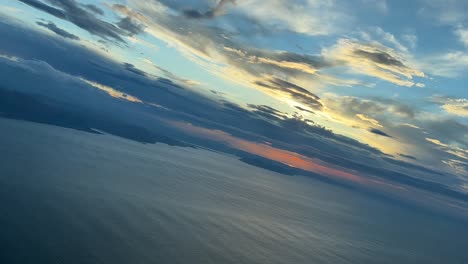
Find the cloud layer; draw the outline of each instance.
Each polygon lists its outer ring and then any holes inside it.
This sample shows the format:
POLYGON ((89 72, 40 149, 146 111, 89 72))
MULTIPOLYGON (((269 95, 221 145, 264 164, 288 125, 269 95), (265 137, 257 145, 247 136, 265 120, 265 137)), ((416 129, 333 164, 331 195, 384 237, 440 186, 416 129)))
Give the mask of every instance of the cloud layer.
MULTIPOLYGON (((9 36, 0 42, 0 58, 5 72, 2 89, 7 89, 9 98, 36 98, 40 106, 44 97, 56 100, 57 104, 53 111, 63 111, 76 117, 77 113, 66 108, 67 102, 90 112, 104 111, 102 115, 113 120, 113 127, 123 127, 127 138, 135 128, 143 142, 153 142, 168 131, 174 134, 177 142, 187 142, 236 155, 246 162, 295 174, 312 174, 313 164, 382 181, 400 184, 458 198, 466 185, 467 113, 466 99, 461 86, 468 63, 465 41, 465 17, 456 15, 453 21, 444 17, 443 13, 458 11, 431 1, 421 1, 419 13, 409 8, 401 11, 402 21, 395 21, 390 28, 379 18, 394 15, 395 2, 365 1, 367 7, 360 10, 343 1, 294 0, 289 2, 248 0, 196 1, 173 0, 113 2, 86 4, 73 0, 20 0, 17 5, 24 7, 26 14, 36 17, 31 24, 24 27, 8 22, 0 22, 0 34, 9 36), (427 17, 439 17, 432 22, 451 44, 439 50, 440 41, 422 33, 422 26, 413 24, 416 16, 421 20, 427 17), (33 91, 28 80, 44 83, 49 85, 33 91), (74 89, 61 89, 56 83, 74 89), (45 29, 57 35, 43 34, 45 29), (295 170, 286 166, 294 164, 295 170)), ((82 127, 95 122, 79 122, 82 127)), ((80 119, 93 119, 91 114, 80 119)))

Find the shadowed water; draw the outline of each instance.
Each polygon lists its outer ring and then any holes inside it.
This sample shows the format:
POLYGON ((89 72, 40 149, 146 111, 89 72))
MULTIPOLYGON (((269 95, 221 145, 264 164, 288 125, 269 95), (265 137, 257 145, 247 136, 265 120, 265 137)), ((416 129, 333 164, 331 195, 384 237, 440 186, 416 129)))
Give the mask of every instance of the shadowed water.
POLYGON ((0 119, 0 150, 2 154, 0 165, 0 263, 248 263, 468 263, 468 226, 462 221, 453 221, 448 218, 374 199, 356 192, 309 178, 282 175, 243 163, 236 158, 207 151, 156 144, 142 144, 111 136, 95 134, 27 122, 0 119))

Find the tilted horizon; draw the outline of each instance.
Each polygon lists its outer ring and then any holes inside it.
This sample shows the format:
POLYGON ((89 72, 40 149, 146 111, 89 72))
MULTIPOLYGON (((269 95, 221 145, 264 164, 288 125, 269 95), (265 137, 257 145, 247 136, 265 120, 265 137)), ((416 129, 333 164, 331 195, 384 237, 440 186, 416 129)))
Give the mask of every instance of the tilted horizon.
MULTIPOLYGON (((290 201, 296 205, 314 197, 323 202, 328 192, 318 194, 316 184, 330 189, 329 195, 346 209, 346 199, 351 199, 353 206, 376 207, 363 201, 380 201, 386 206, 415 211, 451 222, 466 225, 468 218, 468 13, 468 2, 463 0, 444 1, 434 0, 397 1, 379 0, 338 1, 296 0, 291 1, 227 0, 107 0, 99 2, 88 0, 0 0, 0 118, 5 135, 4 162, 0 184, 10 187, 18 176, 25 185, 35 183, 24 180, 37 174, 67 191, 79 182, 61 183, 52 169, 57 162, 63 162, 63 176, 72 172, 78 182, 81 168, 67 159, 67 145, 80 163, 93 163, 84 180, 98 184, 92 175, 111 181, 113 172, 98 173, 106 162, 105 156, 125 167, 126 177, 118 180, 130 183, 133 171, 137 174, 144 166, 149 174, 135 178, 135 186, 141 186, 144 177, 160 177, 159 191, 171 189, 175 183, 165 179, 171 172, 162 164, 171 164, 188 180, 193 169, 200 165, 228 182, 221 184, 213 178, 205 179, 202 172, 195 170, 192 178, 207 182, 203 192, 235 201, 241 196, 255 204, 255 210, 262 210, 263 196, 257 197, 238 186, 231 190, 223 184, 233 181, 248 181, 244 177, 233 179, 233 175, 274 175, 269 184, 267 178, 253 178, 244 188, 272 189, 272 194, 291 195, 290 201), (35 169, 27 177, 11 168, 12 164, 20 165, 23 158, 35 169), (311 188, 310 197, 294 197, 298 181, 311 188), (32 129, 31 136, 20 134, 17 144, 9 144, 5 139, 24 130, 23 125, 32 129), (41 134, 58 135, 56 147, 53 138, 44 137, 45 144, 32 144, 41 134), (165 161, 148 169, 145 164, 157 156, 165 161), (104 148, 101 156, 91 157, 88 148, 104 148), (292 189, 273 188, 273 183, 280 183, 292 189), (129 152, 128 160, 122 159, 120 151, 129 152), (200 159, 192 160, 187 154, 200 155, 200 159), (226 189, 216 191, 209 186, 221 186, 226 189), (50 149, 63 151, 63 158, 50 149), (79 137, 83 144, 73 145, 79 137), (164 157, 168 152, 175 160, 164 157)), ((412 250, 398 254, 403 263, 418 263, 418 257, 410 258, 412 250)), ((389 223, 383 224, 381 214, 371 216, 388 232, 397 228, 389 223)), ((203 210, 204 205, 188 198, 186 206, 203 210)), ((241 262, 259 261, 261 255, 246 254, 241 262)), ((301 218, 303 233, 314 236, 307 221, 301 218)), ((273 239, 291 234, 284 224, 273 239)), ((189 186, 177 186, 177 191, 200 194, 189 186)), ((286 263, 295 259, 270 256, 272 262, 286 263)), ((276 197, 278 203, 279 211, 286 210, 288 203, 276 197)), ((446 247, 458 248, 462 242, 455 239, 446 247)), ((5 190, 7 200, 15 199, 14 192, 5 190)), ((220 255, 239 256, 231 252, 214 250, 220 255)), ((198 211, 186 221, 197 221, 200 216, 198 211)), ((311 257, 301 250, 301 262, 311 257)), ((234 260, 213 258, 213 263, 234 260)), ((210 204, 211 213, 221 209, 210 204)), ((264 215, 256 215, 258 221, 265 221, 264 215)), ((293 206, 300 212, 311 209, 293 206)), ((406 212, 398 211, 397 215, 403 219, 406 212)), ((329 229, 320 230, 322 239, 329 229)), ((356 256, 349 263, 364 259, 356 256)), ((173 247, 183 250, 183 246, 177 243, 173 247)), ((95 195, 90 190, 82 195, 95 195)), ((276 251, 268 247, 264 253, 276 251)), ((137 222, 128 220, 129 227, 137 222)))

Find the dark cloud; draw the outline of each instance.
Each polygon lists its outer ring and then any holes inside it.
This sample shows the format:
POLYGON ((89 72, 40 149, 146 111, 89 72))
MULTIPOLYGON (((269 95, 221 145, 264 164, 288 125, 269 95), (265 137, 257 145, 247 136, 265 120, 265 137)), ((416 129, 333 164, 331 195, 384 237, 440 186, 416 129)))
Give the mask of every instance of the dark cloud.
POLYGON ((385 106, 377 103, 373 100, 364 100, 360 98, 348 96, 346 97, 342 97, 329 103, 329 105, 333 103, 333 107, 335 110, 339 110, 344 114, 348 114, 354 116, 357 114, 367 114, 371 113, 374 114, 383 112, 386 108, 385 106))
MULTIPOLYGON (((452 167, 450 160, 454 160, 459 159, 467 153, 462 151, 468 149, 468 139, 466 131, 468 131, 468 126, 456 119, 440 119, 421 119, 423 120, 414 119, 411 123, 417 127, 407 126, 399 126, 393 127, 389 124, 385 125, 388 133, 398 139, 399 142, 414 146, 418 154, 418 160, 432 167, 454 173, 461 168, 452 167), (437 143, 438 140, 441 144, 437 143)), ((457 172, 466 175, 467 171, 457 172)), ((452 181, 450 184, 454 184, 452 181)))
POLYGON ((66 20, 87 31, 92 34, 96 35, 105 39, 113 39, 121 42, 125 42, 122 37, 122 35, 128 35, 128 33, 116 26, 108 22, 102 20, 96 17, 93 11, 88 11, 88 8, 84 8, 75 1, 73 0, 47 0, 52 6, 43 3, 43 2, 36 0, 18 0, 28 5, 45 12, 58 18, 66 20))
POLYGON ((260 105, 248 104, 248 107, 254 110, 254 113, 256 113, 260 115, 268 118, 275 117, 280 118, 284 118, 285 116, 285 114, 279 111, 278 110, 266 105, 260 105))
MULTIPOLYGON (((289 168, 284 164, 271 165, 270 160, 252 161, 252 155, 229 147, 221 142, 198 138, 192 134, 183 132, 160 121, 164 119, 193 124, 206 129, 223 131, 231 136, 258 143, 268 142, 273 147, 290 151, 354 171, 364 177, 368 176, 379 177, 387 181, 430 191, 454 198, 468 200, 466 196, 441 184, 427 181, 425 177, 429 172, 403 161, 389 161, 382 152, 358 141, 335 133, 327 128, 314 124, 312 120, 306 120, 297 115, 291 117, 282 115, 280 111, 268 106, 250 105, 248 109, 227 101, 217 101, 186 88, 167 81, 149 77, 142 71, 131 64, 118 63, 75 43, 26 28, 0 21, 0 35, 10 36, 0 42, 0 49, 3 54, 17 57, 17 59, 0 58, 0 90, 14 91, 14 94, 2 93, 0 107, 3 113, 26 115, 60 125, 82 127, 86 128, 98 126, 102 130, 124 137, 145 142, 184 142, 238 156, 242 159, 265 168, 295 175, 306 172, 289 168), (91 85, 83 79, 111 87, 116 91, 141 99, 142 103, 130 102, 124 99, 111 97, 108 93, 91 85), (41 102, 33 102, 35 107, 18 109, 17 105, 28 106, 24 103, 31 99, 31 96, 41 102), (54 119, 50 116, 62 115, 67 118, 54 119), (43 102, 49 102, 53 109, 43 106, 43 102), (15 93, 28 94, 26 97, 15 93)), ((306 93, 299 86, 275 79, 267 80, 269 85, 273 84, 287 86, 298 93, 306 93)), ((463 127, 452 125, 450 136, 456 136, 452 130, 463 127)), ((310 99, 319 100, 317 96, 309 94, 310 99)), ((438 126, 446 126, 451 123, 445 122, 438 126)))
POLYGON ((264 52, 263 54, 267 55, 267 57, 270 57, 280 62, 282 61, 289 62, 297 62, 307 64, 313 67, 313 68, 318 69, 332 66, 334 64, 328 61, 324 58, 322 56, 318 56, 308 55, 290 52, 286 52, 268 53, 264 52))
POLYGON ((413 156, 406 154, 399 153, 398 155, 405 158, 413 160, 417 160, 417 158, 413 156))
POLYGON ((391 138, 393 137, 389 135, 381 130, 374 128, 369 128, 369 130, 368 131, 377 135, 378 135, 382 136, 391 138))
POLYGON ((132 64, 128 63, 124 63, 123 66, 124 64, 125 69, 131 72, 145 77, 147 76, 146 72, 143 71, 137 68, 132 64))
MULTIPOLYGON (((197 84, 198 82, 193 80, 182 78, 181 77, 166 69, 155 64, 150 64, 159 71, 167 78, 172 81, 175 81, 182 84, 191 84, 189 85, 197 84)), ((212 90, 210 91, 214 94, 221 95, 224 93, 218 91, 218 92, 212 90)), ((162 80, 162 78, 159 79, 162 80)))
POLYGON ((226 4, 230 3, 235 4, 235 0, 220 0, 216 6, 208 10, 203 12, 196 10, 192 9, 184 10, 183 13, 185 17, 193 19, 210 19, 220 15, 223 13, 223 8, 226 4))
POLYGON ((379 97, 373 97, 369 99, 376 101, 374 102, 382 103, 387 109, 385 110, 389 110, 399 115, 410 118, 414 118, 417 112, 414 107, 397 100, 379 97))
MULTIPOLYGON (((222 18, 236 23, 230 23, 230 30, 224 29, 222 25, 212 25, 208 27, 200 27, 200 24, 186 19, 179 19, 180 16, 161 13, 161 11, 136 9, 136 11, 122 5, 114 5, 111 7, 122 15, 129 16, 136 21, 146 24, 149 19, 166 30, 164 34, 168 34, 179 42, 180 48, 185 50, 184 52, 201 54, 207 58, 213 57, 216 54, 216 59, 228 65, 243 75, 247 74, 251 77, 266 76, 279 76, 284 79, 287 75, 289 80, 299 76, 310 78, 320 78, 315 73, 320 69, 335 65, 335 61, 327 60, 322 56, 318 56, 281 51, 272 51, 253 48, 246 46, 238 40, 246 35, 246 30, 252 30, 252 23, 243 19, 235 18, 235 21, 231 21, 232 17, 228 17, 222 18), (144 16, 139 12, 146 12, 144 16)), ((159 2, 173 12, 178 13, 180 9, 178 4, 173 1, 161 1, 159 2)), ((189 12, 193 18, 203 16, 202 12, 196 11, 189 12)))
POLYGON ((428 122, 424 127, 429 131, 431 136, 440 140, 443 142, 449 142, 456 143, 462 147, 468 150, 468 135, 467 137, 468 125, 465 123, 461 122, 454 119, 444 119, 440 120, 433 120, 432 122, 428 122))
POLYGON ((349 39, 340 39, 334 47, 328 54, 335 58, 337 64, 349 67, 353 72, 370 76, 393 83, 397 85, 410 87, 415 86, 420 87, 425 86, 421 83, 415 83, 414 77, 425 77, 424 73, 417 69, 409 66, 405 64, 405 57, 407 57, 405 53, 397 53, 392 49, 379 44, 368 43, 364 43, 349 39))
POLYGON ((37 21, 36 24, 42 27, 44 27, 57 34, 65 38, 68 38, 73 40, 77 40, 81 39, 79 37, 64 30, 58 27, 52 22, 45 23, 43 22, 37 21))
POLYGON ((3 113, 3 117, 23 120, 54 125, 78 130, 90 133, 100 134, 97 130, 106 133, 143 143, 164 143, 173 146, 190 147, 192 146, 167 136, 151 131, 144 127, 139 125, 135 125, 123 119, 118 119, 109 115, 104 112, 97 113, 86 107, 79 107, 71 108, 62 102, 51 100, 47 97, 30 95, 27 93, 21 93, 0 88, 0 109, 3 113), (16 107, 21 104, 25 107, 16 107), (106 119, 106 123, 101 121, 106 119))
POLYGON ((295 108, 301 111, 307 112, 312 114, 316 114, 312 111, 299 106, 294 106, 295 108))
POLYGON ((409 106, 410 105, 400 104, 397 103, 392 106, 391 105, 391 110, 396 113, 403 115, 407 117, 412 118, 414 117, 416 113, 413 107, 409 106))
POLYGON ((66 19, 66 13, 62 10, 48 5, 43 3, 43 2, 36 0, 17 0, 24 3, 30 6, 45 12, 58 18, 62 19, 66 19))
POLYGON ((130 17, 126 17, 122 19, 117 23, 118 27, 128 32, 128 35, 136 35, 143 32, 145 28, 145 27, 143 24, 139 23, 131 18, 130 17))
MULTIPOLYGON (((270 80, 270 83, 288 91, 292 91, 297 92, 303 94, 312 99, 316 100, 320 100, 320 98, 316 95, 301 87, 292 83, 278 78, 273 78, 275 79, 270 80)), ((318 104, 321 108, 321 104, 319 103, 318 104)))
POLYGON ((84 7, 93 12, 96 14, 100 15, 104 15, 104 11, 95 5, 93 4, 87 4, 83 5, 84 7))
MULTIPOLYGON (((234 65, 247 71, 254 75, 258 75, 259 71, 266 73, 279 73, 291 75, 295 75, 302 73, 314 74, 317 70, 335 65, 335 62, 332 62, 321 56, 309 55, 283 51, 270 51, 243 47, 236 43, 231 42, 225 43, 225 47, 223 52, 227 57, 232 65, 234 65)), ((223 42, 228 42, 224 40, 220 40, 223 42)))
POLYGON ((463 117, 464 117, 468 116, 468 99, 464 98, 458 98, 446 96, 438 95, 434 95, 429 98, 428 99, 429 102, 434 103, 441 106, 442 109, 451 114, 457 115, 463 117))
POLYGON ((186 10, 182 13, 188 18, 198 19, 205 18, 213 18, 215 15, 213 11, 211 10, 207 11, 203 13, 197 10, 186 10))
POLYGON ((318 96, 299 86, 284 80, 276 78, 266 80, 256 81, 255 84, 268 89, 284 92, 293 98, 310 107, 314 109, 321 109, 323 106, 318 96))
POLYGON ((399 60, 395 58, 389 54, 383 51, 379 51, 371 52, 363 50, 357 49, 359 50, 354 50, 354 54, 367 59, 376 63, 385 65, 401 67, 405 67, 405 65, 399 60))
MULTIPOLYGON (((340 115, 348 118, 354 120, 357 118, 360 123, 365 122, 369 122, 378 127, 383 126, 387 128, 393 128, 393 123, 397 120, 402 123, 411 122, 407 118, 412 119, 416 116, 417 112, 414 107, 407 104, 402 100, 389 99, 378 97, 361 98, 350 96, 342 96, 337 98, 333 97, 328 97, 323 99, 324 104, 330 109, 337 112, 340 115)), ((396 134, 393 130, 392 133, 396 134)))

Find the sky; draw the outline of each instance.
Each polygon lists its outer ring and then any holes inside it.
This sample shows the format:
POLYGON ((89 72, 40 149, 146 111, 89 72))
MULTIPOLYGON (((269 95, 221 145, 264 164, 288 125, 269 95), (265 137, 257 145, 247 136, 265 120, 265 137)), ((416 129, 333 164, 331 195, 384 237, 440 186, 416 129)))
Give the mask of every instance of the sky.
MULTIPOLYGON (((395 184, 444 193, 449 190, 456 196, 468 194, 468 89, 468 1, 419 0, 411 1, 361 0, 354 1, 282 0, 156 0, 148 1, 0 0, 0 47, 1 89, 21 93, 32 97, 13 97, 26 106, 31 100, 57 103, 55 111, 83 109, 87 119, 113 120, 112 125, 104 126, 102 130, 142 140, 143 132, 137 137, 129 125, 160 133, 159 140, 170 133, 190 142, 234 154, 242 158, 249 154, 305 171, 361 182, 392 189, 395 184), (128 133, 122 133, 122 123, 126 124, 128 133)), ((82 130, 91 123, 83 123, 82 130)))

